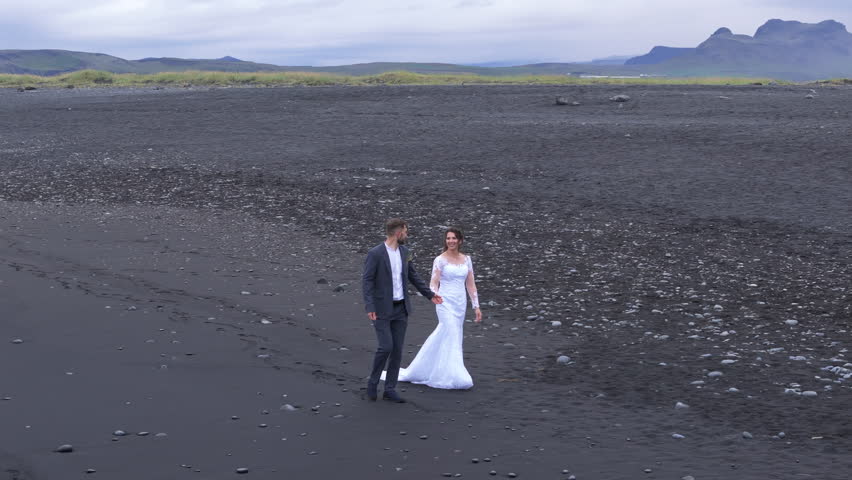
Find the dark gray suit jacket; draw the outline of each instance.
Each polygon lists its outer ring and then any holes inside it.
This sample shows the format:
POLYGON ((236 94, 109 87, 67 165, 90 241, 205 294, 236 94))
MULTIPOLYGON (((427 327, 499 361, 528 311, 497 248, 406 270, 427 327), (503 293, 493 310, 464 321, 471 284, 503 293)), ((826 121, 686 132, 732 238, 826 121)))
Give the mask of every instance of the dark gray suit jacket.
MULTIPOLYGON (((393 284, 390 261, 386 246, 384 242, 369 250, 365 263, 362 279, 362 286, 365 308, 366 312, 376 312, 378 319, 391 314, 393 309, 393 284)), ((406 287, 409 282, 426 298, 431 299, 435 295, 417 273, 414 268, 411 256, 408 248, 404 246, 399 246, 402 263, 402 280, 405 304, 407 311, 411 313, 411 308, 408 290, 406 287)))

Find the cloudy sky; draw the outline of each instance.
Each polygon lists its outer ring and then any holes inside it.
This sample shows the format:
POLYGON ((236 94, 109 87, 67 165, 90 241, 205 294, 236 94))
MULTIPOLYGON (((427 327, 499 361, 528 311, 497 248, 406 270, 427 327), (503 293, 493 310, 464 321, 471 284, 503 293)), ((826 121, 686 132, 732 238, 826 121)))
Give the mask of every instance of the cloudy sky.
POLYGON ((614 55, 644 54, 655 45, 694 47, 723 25, 738 33, 750 35, 770 17, 813 23, 829 19, 852 25, 852 0, 717 0, 710 2, 675 0, 72 0, 0 0, 0 49, 61 49, 104 53, 128 59, 151 57, 216 58, 229 55, 246 60, 283 65, 333 65, 380 61, 446 62, 451 63, 582 61, 614 55))

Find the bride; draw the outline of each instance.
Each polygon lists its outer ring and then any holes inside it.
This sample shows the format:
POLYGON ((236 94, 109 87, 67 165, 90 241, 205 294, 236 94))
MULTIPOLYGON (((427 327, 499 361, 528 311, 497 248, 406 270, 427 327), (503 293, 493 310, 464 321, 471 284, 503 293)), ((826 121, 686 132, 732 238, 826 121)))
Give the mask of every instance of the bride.
POLYGON ((463 340, 463 325, 466 311, 468 294, 475 312, 475 322, 481 322, 482 314, 479 305, 471 258, 460 251, 464 238, 461 229, 452 227, 445 231, 443 253, 434 259, 430 289, 443 297, 443 303, 435 306, 439 324, 427 339, 407 369, 400 369, 399 380, 444 389, 467 389, 473 387, 473 380, 464 365, 462 344, 463 340))

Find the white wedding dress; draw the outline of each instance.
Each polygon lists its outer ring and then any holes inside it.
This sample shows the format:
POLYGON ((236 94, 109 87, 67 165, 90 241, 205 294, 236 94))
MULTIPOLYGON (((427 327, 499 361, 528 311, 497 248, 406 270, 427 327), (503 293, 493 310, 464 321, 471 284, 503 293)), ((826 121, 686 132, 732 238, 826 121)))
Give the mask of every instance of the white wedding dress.
POLYGON ((443 389, 470 389, 473 385, 473 381, 464 364, 463 355, 463 327, 467 304, 467 292, 475 309, 479 307, 472 262, 469 256, 465 256, 464 263, 452 264, 441 255, 434 259, 430 288, 442 297, 443 303, 435 306, 439 324, 426 340, 408 368, 400 369, 398 380, 443 389))

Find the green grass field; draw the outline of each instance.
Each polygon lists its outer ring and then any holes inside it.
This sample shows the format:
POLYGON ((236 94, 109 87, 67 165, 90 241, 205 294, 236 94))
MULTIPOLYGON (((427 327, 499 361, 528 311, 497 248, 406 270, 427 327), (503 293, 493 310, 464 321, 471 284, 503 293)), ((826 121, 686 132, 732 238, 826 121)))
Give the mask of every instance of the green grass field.
POLYGON ((617 78, 586 78, 564 75, 540 76, 488 76, 468 74, 420 74, 403 71, 389 72, 376 75, 353 76, 319 73, 285 72, 269 72, 247 73, 194 71, 148 74, 118 74, 93 70, 85 70, 56 76, 47 76, 0 74, 0 87, 93 87, 104 86, 127 87, 152 86, 321 86, 344 85, 451 85, 474 84, 515 85, 582 85, 605 84, 656 85, 733 85, 766 84, 771 82, 787 84, 792 83, 763 78, 719 77, 675 78, 667 77, 617 78))

